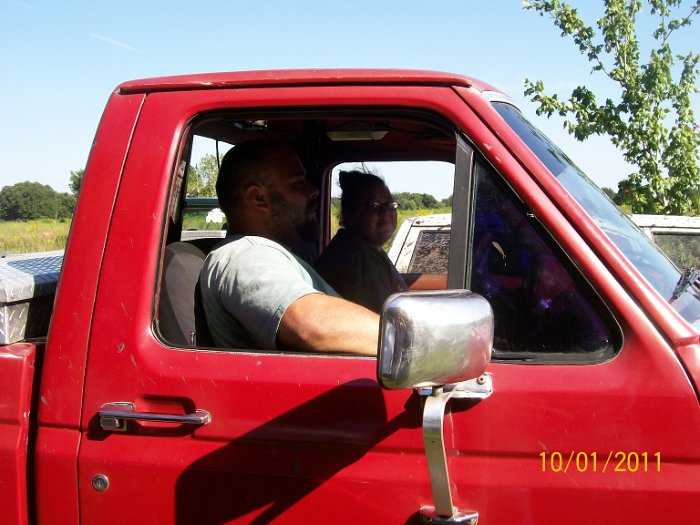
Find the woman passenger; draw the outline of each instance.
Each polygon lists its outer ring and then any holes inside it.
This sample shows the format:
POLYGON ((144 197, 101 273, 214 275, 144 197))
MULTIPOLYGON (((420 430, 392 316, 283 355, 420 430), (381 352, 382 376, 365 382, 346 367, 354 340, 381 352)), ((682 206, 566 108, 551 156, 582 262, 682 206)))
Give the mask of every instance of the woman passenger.
POLYGON ((370 173, 355 170, 339 172, 339 183, 342 191, 341 200, 341 228, 323 252, 315 264, 316 271, 343 297, 378 313, 388 295, 408 289, 402 278, 383 250, 384 245, 392 235, 397 225, 397 212, 398 204, 394 201, 391 193, 382 179, 370 173))

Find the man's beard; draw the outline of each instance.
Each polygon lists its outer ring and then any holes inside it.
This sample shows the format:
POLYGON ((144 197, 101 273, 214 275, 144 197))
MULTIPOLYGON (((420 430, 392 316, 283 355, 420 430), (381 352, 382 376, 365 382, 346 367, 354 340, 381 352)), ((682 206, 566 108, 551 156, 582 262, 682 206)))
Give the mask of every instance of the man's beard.
POLYGON ((302 211, 292 208, 285 199, 279 192, 271 191, 270 193, 272 206, 272 213, 271 218, 273 229, 279 241, 292 247, 296 247, 301 244, 317 240, 320 229, 320 225, 316 213, 318 205, 318 198, 308 202, 306 208, 302 211))
POLYGON ((314 212, 313 218, 307 216, 307 220, 300 225, 299 230, 299 236, 302 242, 313 242, 317 240, 319 235, 320 229, 320 224, 314 212))

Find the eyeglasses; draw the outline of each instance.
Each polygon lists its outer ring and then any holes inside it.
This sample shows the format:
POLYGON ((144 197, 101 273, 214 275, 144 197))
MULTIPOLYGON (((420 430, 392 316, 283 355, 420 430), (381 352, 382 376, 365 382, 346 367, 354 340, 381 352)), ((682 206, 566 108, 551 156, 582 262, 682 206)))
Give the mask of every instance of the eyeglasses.
POLYGON ((399 207, 399 203, 395 201, 388 201, 384 202, 374 201, 370 201, 366 203, 366 208, 376 213, 381 211, 392 212, 396 212, 399 207))

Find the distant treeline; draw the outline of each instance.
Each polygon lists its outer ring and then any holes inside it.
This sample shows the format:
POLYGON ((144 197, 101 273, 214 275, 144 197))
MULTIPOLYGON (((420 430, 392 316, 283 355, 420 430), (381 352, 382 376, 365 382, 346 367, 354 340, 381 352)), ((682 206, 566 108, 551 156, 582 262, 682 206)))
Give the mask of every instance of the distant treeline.
POLYGON ((76 171, 71 171, 69 186, 72 193, 63 193, 55 191, 51 186, 33 182, 22 182, 9 186, 5 186, 0 189, 0 220, 11 221, 26 221, 40 219, 66 219, 71 218, 74 212, 78 194, 84 174, 84 169, 76 171))
POLYGON ((8 221, 24 221, 47 218, 52 219, 59 219, 70 218, 73 214, 76 202, 76 196, 68 193, 59 193, 49 186, 34 182, 22 182, 13 185, 3 187, 0 191, 0 219, 8 221))
MULTIPOLYGON (((393 194, 393 197, 399 205, 400 209, 405 210, 431 209, 448 208, 452 206, 453 197, 451 196, 441 200, 438 200, 432 195, 424 193, 401 192, 393 194)), ((340 208, 340 197, 332 197, 332 206, 335 210, 340 208)))
MULTIPOLYGON (((74 194, 56 192, 50 186, 41 184, 37 182, 22 182, 9 186, 5 186, 0 191, 0 219, 10 221, 44 219, 59 219, 70 218, 74 211, 79 184, 75 184, 75 190, 74 194)), ((410 210, 448 208, 452 206, 452 196, 439 200, 429 194, 421 193, 401 192, 393 195, 402 210, 410 210)), ((332 208, 340 209, 340 198, 332 197, 332 208)))

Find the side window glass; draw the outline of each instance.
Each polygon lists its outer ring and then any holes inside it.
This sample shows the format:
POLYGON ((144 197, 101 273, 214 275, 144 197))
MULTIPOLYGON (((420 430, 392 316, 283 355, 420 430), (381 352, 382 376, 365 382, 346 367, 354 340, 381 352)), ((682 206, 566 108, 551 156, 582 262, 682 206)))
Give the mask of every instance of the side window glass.
POLYGON ((489 300, 494 311, 495 323, 494 358, 523 359, 537 362, 596 361, 611 357, 619 347, 619 330, 600 299, 578 275, 577 271, 540 225, 493 170, 478 163, 477 174, 472 262, 472 289, 489 300))
MULTIPOLYGON (((401 110, 370 111, 365 115, 333 108, 315 113, 277 110, 268 112, 234 114, 224 110, 204 114, 192 120, 182 140, 173 175, 164 234, 163 260, 153 325, 164 343, 177 347, 276 351, 276 325, 272 322, 262 338, 259 318, 277 316, 277 307, 270 298, 292 288, 303 293, 309 286, 327 293, 337 293, 346 300, 371 307, 376 299, 380 310, 382 297, 409 286, 433 289, 446 287, 445 265, 435 267, 437 279, 421 280, 428 266, 413 274, 397 273, 385 254, 398 227, 411 218, 450 215, 454 182, 454 130, 438 116, 431 113, 406 115, 401 110), (239 232, 239 225, 227 224, 215 197, 220 162, 229 150, 256 139, 267 139, 288 145, 304 170, 306 181, 300 181, 296 159, 286 158, 290 169, 280 167, 274 181, 264 181, 276 215, 263 233, 278 233, 293 241, 298 262, 280 250, 280 271, 271 270, 271 265, 236 266, 236 279, 208 280, 205 286, 198 285, 205 259, 231 228, 239 232), (340 276, 341 282, 330 290, 330 280, 322 271, 321 257, 328 254, 330 271, 340 276), (348 196, 343 234, 339 236, 341 194, 345 191, 348 196), (352 184, 372 179, 365 174, 376 174, 385 185, 352 184), (303 224, 299 223, 301 198, 309 198, 303 224), (330 239, 336 240, 337 261, 331 257, 330 239), (312 206, 317 214, 318 226, 310 219, 312 206), (339 188, 340 172, 344 171, 344 188, 339 188), (318 207, 312 200, 311 192, 319 195, 318 207), (216 327, 216 337, 211 337, 211 325, 216 327), (364 264, 352 264, 357 256, 364 264), (235 327, 227 333, 219 327, 235 327)), ((436 258, 447 260, 449 245, 446 237, 436 258)), ((343 347, 337 348, 338 353, 351 353, 343 347)), ((248 232, 258 232, 245 223, 248 232)))
MULTIPOLYGON (((225 218, 219 207, 215 187, 220 161, 224 155, 233 145, 196 135, 193 136, 190 158, 186 165, 187 173, 185 190, 186 194, 183 200, 181 240, 188 241, 211 238, 220 239, 225 237, 225 218)), ((209 242, 208 247, 214 245, 209 242)))

